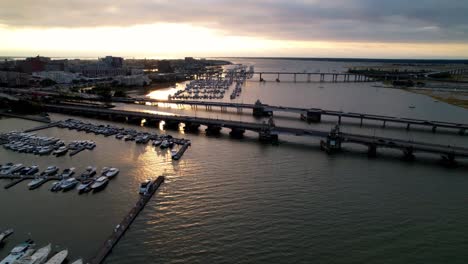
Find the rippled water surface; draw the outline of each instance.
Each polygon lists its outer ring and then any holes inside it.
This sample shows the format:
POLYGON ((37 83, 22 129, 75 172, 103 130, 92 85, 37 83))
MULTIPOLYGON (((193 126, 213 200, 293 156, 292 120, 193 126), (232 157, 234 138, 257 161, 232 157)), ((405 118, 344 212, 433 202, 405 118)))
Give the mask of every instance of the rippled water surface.
MULTIPOLYGON (((97 142, 96 150, 83 152, 73 157, 45 157, 16 153, 0 148, 0 163, 17 162, 45 166, 76 167, 80 173, 87 165, 120 167, 121 173, 101 193, 78 196, 76 192, 52 193, 48 191, 49 183, 34 191, 27 191, 26 182, 0 192, 0 228, 12 227, 16 231, 0 251, 0 257, 4 257, 14 244, 31 236, 40 245, 51 242, 59 248, 69 248, 72 258, 90 258, 138 198, 137 187, 142 180, 163 174, 167 176, 166 181, 107 259, 107 263, 389 263, 465 263, 468 259, 468 161, 462 159, 458 168, 447 168, 439 164, 437 156, 419 155, 414 163, 402 162, 400 152, 380 150, 378 158, 368 160, 365 147, 346 145, 343 153, 329 156, 320 151, 317 138, 281 136, 279 147, 257 143, 257 135, 248 131, 242 140, 231 139, 225 129, 219 137, 206 136, 201 127, 199 134, 184 134, 180 131, 166 131, 173 136, 191 138, 192 145, 180 161, 172 161, 168 152, 92 134, 54 128, 36 132, 41 135, 55 136, 65 140, 90 139, 97 142)), ((401 90, 373 87, 374 83, 295 83, 286 81, 261 83, 254 79, 248 82, 238 102, 254 102, 258 97, 265 103, 289 106, 318 107, 329 109, 451 121, 468 123, 468 111, 401 90)), ((381 124, 367 122, 363 127, 349 121, 342 127, 345 131, 456 145, 468 146, 468 138, 449 131, 433 134, 426 129, 407 131, 396 125, 382 129, 381 124)), ((256 70, 341 71, 350 63, 300 61, 251 60, 238 62, 255 64, 256 70)), ((257 122, 249 113, 222 112, 215 110, 128 105, 120 104, 117 109, 148 111, 257 122)), ((281 125, 327 130, 337 122, 332 117, 319 124, 305 124, 296 115, 275 115, 275 122, 281 125)), ((34 122, 15 119, 0 119, 0 131, 19 130, 39 125, 34 122)), ((52 119, 64 119, 70 116, 51 114, 52 119)), ((157 128, 140 127, 141 130, 161 131, 157 128)), ((82 119, 94 122, 112 123, 93 119, 82 119)), ((119 126, 136 127, 132 125, 111 123, 119 126)))

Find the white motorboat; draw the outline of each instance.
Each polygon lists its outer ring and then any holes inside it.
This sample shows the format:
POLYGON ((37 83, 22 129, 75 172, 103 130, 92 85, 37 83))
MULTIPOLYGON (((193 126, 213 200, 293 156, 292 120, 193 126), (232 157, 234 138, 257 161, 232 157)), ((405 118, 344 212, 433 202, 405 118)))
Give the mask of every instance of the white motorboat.
POLYGON ((58 172, 59 168, 55 166, 51 166, 47 167, 45 171, 43 173, 44 176, 50 176, 56 174, 58 172))
POLYGON ((38 249, 35 253, 30 256, 24 257, 19 260, 14 262, 14 264, 43 264, 47 259, 50 253, 52 248, 51 244, 48 244, 48 245, 42 248, 38 249))
POLYGON ((1 233, 0 234, 0 243, 2 243, 4 239, 5 239, 12 234, 13 234, 14 230, 12 229, 8 229, 6 230, 1 233))
POLYGON ((16 246, 11 250, 10 254, 1 261, 0 264, 11 264, 15 261, 18 260, 23 257, 33 253, 29 250, 34 246, 34 244, 32 240, 27 240, 27 241, 16 246))
POLYGON ((95 191, 103 189, 107 184, 109 181, 109 179, 107 177, 103 176, 101 176, 91 185, 91 189, 95 190, 95 191))
POLYGON ((74 173, 75 168, 73 167, 65 169, 64 169, 60 176, 63 178, 68 178, 72 176, 73 174, 74 176, 75 171, 74 173))
POLYGON ((35 189, 39 187, 46 181, 47 181, 47 178, 45 177, 38 177, 36 178, 30 182, 28 184, 28 188, 31 190, 35 189))
POLYGON ((78 185, 77 190, 81 193, 87 192, 91 190, 91 186, 95 181, 95 179, 91 179, 93 178, 89 179, 82 180, 80 184, 78 185))
POLYGON ((58 156, 60 156, 66 154, 68 151, 68 147, 64 146, 61 147, 54 151, 53 152, 52 154, 58 156))
POLYGON ((29 175, 33 175, 39 171, 39 167, 36 165, 32 165, 34 166, 29 167, 29 170, 24 174, 29 175))
POLYGON ((68 250, 62 250, 56 254, 45 263, 46 264, 59 264, 63 263, 68 255, 68 250))
POLYGON ((10 175, 22 169, 23 167, 23 166, 20 162, 19 164, 15 164, 6 169, 5 169, 1 171, 0 170, 0 175, 10 175))
POLYGON ((70 190, 74 188, 78 183, 78 180, 75 178, 72 177, 67 179, 60 185, 60 188, 64 191, 70 190))
POLYGON ((85 171, 81 174, 81 177, 84 179, 89 178, 95 175, 96 173, 96 167, 88 166, 85 171))
POLYGON ((110 168, 102 175, 108 177, 109 179, 114 177, 119 173, 119 169, 113 167, 111 168, 110 168))
POLYGON ((145 181, 140 184, 139 194, 144 195, 148 194, 152 187, 153 182, 151 182, 153 181, 149 179, 145 181))

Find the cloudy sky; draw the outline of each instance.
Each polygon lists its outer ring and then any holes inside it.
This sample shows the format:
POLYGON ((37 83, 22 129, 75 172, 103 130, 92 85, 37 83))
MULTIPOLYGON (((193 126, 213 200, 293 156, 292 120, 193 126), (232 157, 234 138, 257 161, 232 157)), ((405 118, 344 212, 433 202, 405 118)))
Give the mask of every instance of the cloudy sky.
POLYGON ((98 56, 109 54, 133 57, 238 56, 342 57, 396 58, 468 58, 468 0, 420 0, 416 1, 400 0, 238 0, 234 1, 222 0, 30 0, 0 0, 0 55, 13 56, 35 55, 62 56, 98 56))

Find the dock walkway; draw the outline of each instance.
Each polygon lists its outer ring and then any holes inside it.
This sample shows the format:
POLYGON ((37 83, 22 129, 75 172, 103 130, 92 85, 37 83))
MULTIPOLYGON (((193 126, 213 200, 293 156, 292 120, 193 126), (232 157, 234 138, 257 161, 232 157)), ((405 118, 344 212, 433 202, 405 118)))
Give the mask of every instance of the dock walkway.
POLYGON ((98 264, 102 263, 123 236, 135 219, 152 197, 159 187, 164 181, 164 176, 159 176, 153 183, 151 191, 145 195, 141 195, 140 198, 135 205, 125 217, 118 226, 117 225, 113 232, 104 243, 95 256, 88 262, 91 264, 98 264))

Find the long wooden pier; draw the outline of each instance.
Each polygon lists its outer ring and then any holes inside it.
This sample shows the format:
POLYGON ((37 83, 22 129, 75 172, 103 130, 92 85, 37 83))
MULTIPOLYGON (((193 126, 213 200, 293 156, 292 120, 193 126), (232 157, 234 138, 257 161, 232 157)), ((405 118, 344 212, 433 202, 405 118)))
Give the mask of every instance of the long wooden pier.
POLYGON ((437 128, 441 128, 454 130, 462 136, 468 129, 468 124, 433 120, 418 119, 392 116, 378 115, 365 113, 347 112, 314 108, 279 106, 264 104, 258 101, 254 104, 218 102, 193 101, 189 100, 160 100, 140 97, 138 98, 113 98, 114 102, 133 103, 139 104, 146 103, 156 103, 184 105, 190 106, 195 108, 199 107, 204 107, 208 110, 218 107, 223 111, 227 111, 227 109, 234 109, 238 112, 241 112, 245 109, 252 110, 254 116, 271 116, 275 112, 282 112, 299 114, 300 118, 309 122, 321 122, 323 116, 328 116, 337 118, 337 123, 341 124, 344 119, 358 120, 361 126, 365 125, 364 121, 368 120, 381 122, 383 128, 390 124, 403 124, 406 130, 410 130, 412 126, 423 127, 429 128, 432 132, 436 132, 437 128))
MULTIPOLYGON (((24 181, 28 180, 32 180, 36 178, 38 176, 30 175, 7 175, 5 176, 0 176, 0 179, 8 179, 12 181, 3 187, 5 188, 3 189, 8 189, 24 181)), ((49 181, 56 180, 60 180, 60 177, 52 176, 48 176, 45 181, 44 181, 39 185, 34 188, 38 188, 44 184, 49 181)))
POLYGON ((450 146, 446 144, 439 145, 430 143, 413 141, 394 138, 372 137, 365 135, 342 133, 335 133, 319 130, 276 126, 270 123, 253 123, 227 120, 203 118, 188 116, 180 116, 160 115, 142 112, 126 111, 121 110, 101 109, 55 105, 47 105, 47 108, 51 111, 68 114, 85 116, 116 121, 126 121, 139 124, 144 119, 152 126, 161 121, 165 121, 166 125, 178 128, 179 123, 185 123, 185 129, 190 131, 198 129, 200 125, 207 126, 206 131, 210 133, 220 133, 222 128, 226 128, 231 129, 231 135, 236 136, 242 135, 247 130, 259 133, 259 139, 263 141, 274 142, 278 140, 278 135, 310 136, 314 137, 325 138, 330 146, 338 142, 341 150, 341 143, 353 143, 368 146, 370 152, 374 152, 378 147, 398 149, 409 155, 415 152, 420 152, 436 154, 445 157, 453 161, 457 157, 464 158, 468 157, 468 148, 454 146, 450 146))
POLYGON ((140 197, 135 205, 119 224, 115 228, 110 236, 106 240, 93 258, 88 262, 91 264, 98 264, 102 263, 111 252, 112 250, 123 236, 135 219, 155 193, 159 187, 164 181, 165 177, 160 175, 153 183, 149 193, 140 195, 140 197))

